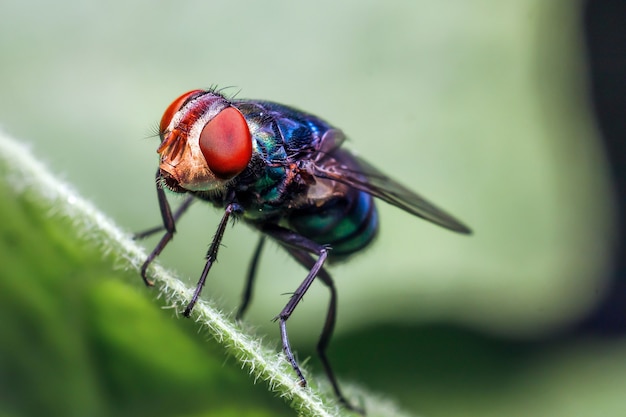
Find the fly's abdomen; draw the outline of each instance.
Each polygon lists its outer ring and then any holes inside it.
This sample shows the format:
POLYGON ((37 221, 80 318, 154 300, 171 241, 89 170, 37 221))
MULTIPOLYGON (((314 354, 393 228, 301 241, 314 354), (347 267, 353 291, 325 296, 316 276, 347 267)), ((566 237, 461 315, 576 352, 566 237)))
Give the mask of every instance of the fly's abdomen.
POLYGON ((340 197, 331 198, 321 206, 313 205, 293 211, 288 219, 289 226, 304 236, 318 243, 328 245, 332 248, 330 254, 331 258, 340 259, 360 250, 369 244, 376 235, 378 228, 378 214, 372 197, 367 193, 351 188, 348 193, 340 197))

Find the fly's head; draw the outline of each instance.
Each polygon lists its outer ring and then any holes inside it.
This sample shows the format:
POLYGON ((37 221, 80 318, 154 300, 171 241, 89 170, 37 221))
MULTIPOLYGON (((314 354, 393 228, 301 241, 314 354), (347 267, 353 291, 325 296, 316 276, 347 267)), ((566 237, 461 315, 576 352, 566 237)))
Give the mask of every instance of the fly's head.
POLYGON ((157 151, 160 156, 160 172, 166 186, 175 192, 220 190, 233 178, 243 171, 248 165, 252 156, 252 137, 247 123, 241 112, 230 104, 224 97, 214 91, 193 90, 180 96, 169 105, 162 117, 159 128, 162 142, 157 151))

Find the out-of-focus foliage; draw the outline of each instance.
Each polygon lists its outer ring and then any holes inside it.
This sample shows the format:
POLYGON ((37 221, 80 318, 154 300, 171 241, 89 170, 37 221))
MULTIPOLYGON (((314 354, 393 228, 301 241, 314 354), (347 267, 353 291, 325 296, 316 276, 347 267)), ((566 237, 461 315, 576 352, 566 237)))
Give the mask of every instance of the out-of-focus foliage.
MULTIPOLYGON (((84 194, 131 231, 147 228, 160 222, 153 181, 158 141, 154 127, 168 103, 185 90, 216 84, 235 96, 274 100, 302 108, 327 119, 345 131, 351 148, 473 227, 477 234, 470 238, 457 236, 381 203, 381 236, 371 250, 334 270, 341 296, 340 328, 358 330, 369 324, 401 320, 415 324, 437 317, 512 336, 550 332, 582 315, 601 295, 610 227, 610 208, 602 159, 585 101, 577 3, 564 2, 472 0, 455 4, 427 1, 392 4, 371 1, 295 3, 244 3, 195 1, 157 5, 152 2, 83 2, 64 0, 60 3, 6 1, 2 6, 0 86, 0 120, 10 135, 30 140, 37 151, 84 194), (375 297, 377 308, 361 308, 375 297)), ((220 214, 213 207, 196 207, 181 221, 179 235, 162 259, 195 280, 220 214)), ((263 259, 259 287, 264 289, 251 308, 251 319, 270 328, 269 322, 301 279, 302 271, 277 250, 269 250, 263 259)), ((220 261, 207 288, 230 308, 237 306, 247 260, 253 249, 254 235, 243 226, 227 233, 220 261)), ((312 344, 318 333, 309 331, 324 311, 327 293, 314 287, 292 332, 312 344)))
MULTIPOLYGON (((300 107, 326 118, 348 133, 351 148, 474 227, 475 237, 459 237, 381 204, 382 233, 374 248, 333 270, 340 296, 338 333, 330 349, 339 374, 400 398, 404 405, 426 415, 621 415, 626 349, 622 344, 588 340, 537 347, 532 338, 556 332, 586 313, 602 294, 611 234, 611 210, 602 158, 585 100, 577 2, 471 0, 463 2, 416 1, 403 3, 366 1, 294 3, 242 2, 64 2, 4 2, 0 8, 0 89, 0 122, 12 135, 28 139, 38 154, 129 230, 141 230, 160 222, 153 186, 157 141, 151 131, 168 102, 184 91, 217 83, 242 97, 271 99, 300 107)), ((1 342, 0 377, 15 415, 63 406, 74 389, 85 391, 70 409, 49 409, 64 414, 164 412, 172 400, 182 415, 206 404, 241 411, 238 391, 251 391, 245 375, 222 365, 223 357, 210 358, 191 325, 172 322, 138 286, 126 286, 99 257, 65 238, 62 227, 6 193, 0 204, 4 247, 0 254, 1 342), (168 366, 167 357, 183 350, 190 362, 168 366), (171 340, 172 346, 154 345, 161 339, 171 340), (161 395, 166 389, 184 397, 161 395)), ((284 254, 270 249, 263 260, 257 291, 248 319, 273 338, 278 332, 271 320, 304 275, 284 254)), ((228 310, 236 307, 254 240, 252 232, 240 225, 229 232, 204 296, 220 299, 228 310)), ((176 241, 165 252, 162 261, 195 280, 218 218, 214 208, 197 205, 181 223, 176 241)), ((328 298, 324 288, 313 288, 289 325, 301 358, 311 355, 328 298)))
POLYGON ((106 416, 170 416, 174 415, 221 416, 251 416, 292 415, 261 385, 255 387, 247 374, 225 357, 222 351, 190 322, 175 320, 171 310, 163 309, 150 293, 137 286, 128 285, 128 275, 113 270, 111 262, 103 262, 103 256, 77 239, 69 220, 53 219, 30 199, 18 196, 4 182, 0 182, 0 190, 4 197, 0 207, 0 246, 0 341, 0 411, 3 415, 106 416))

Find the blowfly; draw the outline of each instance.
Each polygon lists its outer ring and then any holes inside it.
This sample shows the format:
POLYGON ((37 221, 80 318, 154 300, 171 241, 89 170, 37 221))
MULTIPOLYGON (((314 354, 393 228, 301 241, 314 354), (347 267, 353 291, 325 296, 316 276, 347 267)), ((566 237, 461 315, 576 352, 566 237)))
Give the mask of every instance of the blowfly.
POLYGON ((241 319, 249 304, 258 262, 265 242, 268 237, 284 249, 309 272, 275 319, 279 325, 283 351, 294 370, 301 386, 306 386, 306 381, 292 352, 287 331, 287 321, 315 279, 319 278, 330 291, 330 302, 317 348, 321 362, 339 401, 349 408, 358 411, 343 395, 331 367, 326 353, 336 321, 337 295, 333 281, 325 267, 326 262, 343 260, 368 246, 377 234, 379 220, 373 197, 378 198, 411 214, 458 233, 467 234, 472 233, 467 226, 404 186, 392 179, 364 160, 342 147, 345 137, 341 131, 320 118, 294 108, 267 101, 227 98, 216 89, 188 91, 172 102, 162 116, 159 127, 161 143, 157 150, 161 161, 156 176, 156 188, 163 225, 137 235, 141 237, 163 230, 164 235, 142 266, 141 273, 146 285, 153 285, 147 276, 148 266, 162 251, 174 235, 176 222, 195 199, 208 202, 224 211, 206 256, 206 263, 192 297, 182 314, 189 317, 199 297, 212 265, 216 260, 221 241, 230 217, 239 218, 261 233, 252 257, 242 301, 236 316, 241 319), (172 211, 166 197, 165 190, 188 195, 176 212, 172 211))

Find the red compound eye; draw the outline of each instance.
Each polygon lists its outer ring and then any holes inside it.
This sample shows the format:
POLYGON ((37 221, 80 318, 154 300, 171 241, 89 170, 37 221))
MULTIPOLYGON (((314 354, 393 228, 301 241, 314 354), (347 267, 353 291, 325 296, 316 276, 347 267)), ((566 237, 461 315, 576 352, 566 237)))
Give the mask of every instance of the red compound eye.
POLYGON ((163 115, 160 122, 159 127, 159 131, 162 135, 166 130, 175 114, 182 106, 185 101, 191 96, 197 93, 203 92, 201 90, 193 90, 183 94, 176 99, 168 106, 163 115))
POLYGON ((250 132, 244 116, 235 107, 227 107, 206 124, 200 135, 199 146, 210 169, 218 178, 228 179, 233 177, 245 169, 250 161, 252 153, 252 141, 250 132))

